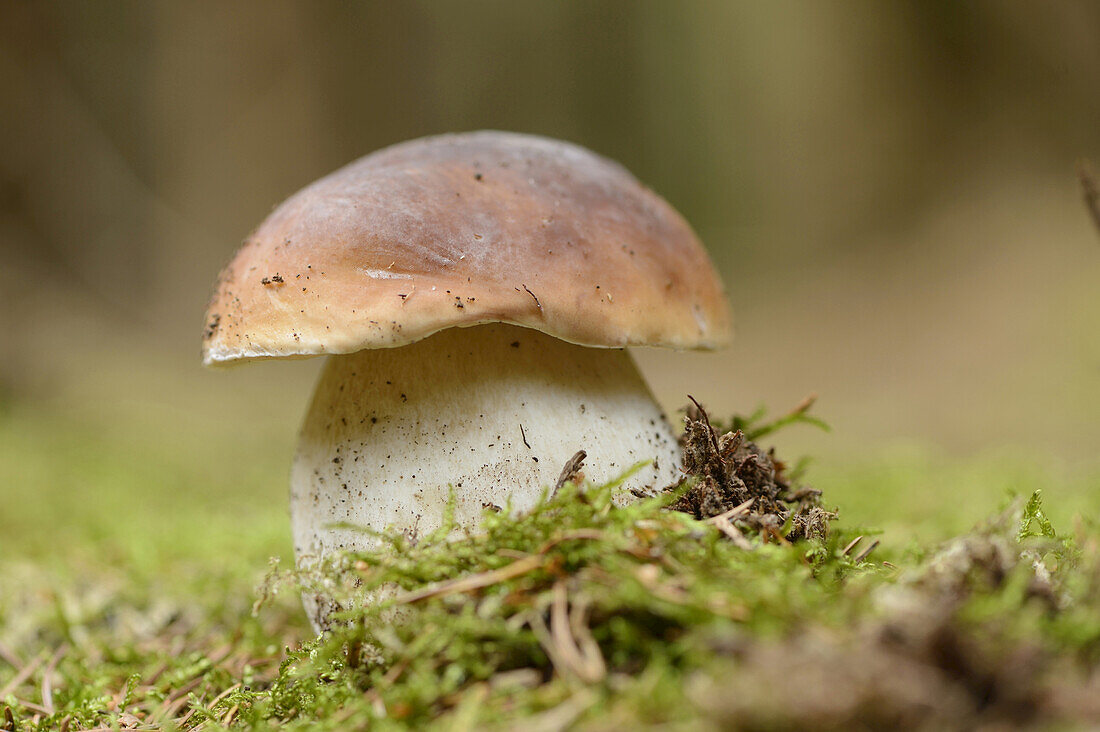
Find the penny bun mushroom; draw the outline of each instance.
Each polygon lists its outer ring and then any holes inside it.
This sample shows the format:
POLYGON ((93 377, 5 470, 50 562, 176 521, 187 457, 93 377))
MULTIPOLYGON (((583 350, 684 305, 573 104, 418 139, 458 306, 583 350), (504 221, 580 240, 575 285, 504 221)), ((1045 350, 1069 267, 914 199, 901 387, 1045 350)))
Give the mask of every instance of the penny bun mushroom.
MULTIPOLYGON (((337 550, 371 545, 370 535, 333 525, 350 524, 422 535, 439 527, 452 491, 458 525, 474 528, 485 508, 530 509, 578 449, 587 451, 584 474, 593 481, 611 480, 641 461, 651 461, 628 479, 627 487, 663 487, 679 479, 677 439, 624 347, 716 348, 729 339, 730 319, 720 280, 695 234, 675 209, 617 164, 573 144, 522 134, 486 131, 418 139, 377 151, 313 183, 284 202, 256 229, 221 275, 206 316, 202 358, 208 366, 275 358, 329 355, 304 423, 291 474, 291 514, 296 556, 302 565, 337 550)), ((326 623, 318 607, 308 608, 317 627, 326 623)))

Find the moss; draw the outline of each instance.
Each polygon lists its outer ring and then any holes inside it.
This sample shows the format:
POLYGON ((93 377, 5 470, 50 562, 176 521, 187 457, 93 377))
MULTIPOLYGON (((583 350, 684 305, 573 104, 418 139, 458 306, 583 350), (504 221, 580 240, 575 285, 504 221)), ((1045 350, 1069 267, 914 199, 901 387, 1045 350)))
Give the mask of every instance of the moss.
POLYGON ((227 563, 197 547, 211 539, 198 515, 160 550, 157 537, 133 525, 127 546, 143 544, 150 555, 138 563, 127 552, 94 552, 98 544, 75 541, 64 566, 7 559, 0 567, 0 726, 24 730, 153 727, 188 729, 397 729, 435 724, 467 729, 511 725, 605 729, 631 727, 847 728, 921 725, 938 729, 1082 722, 1095 717, 1100 640, 1100 528, 1082 519, 1071 533, 1060 532, 1038 493, 1012 504, 963 536, 904 552, 884 545, 872 553, 870 532, 839 528, 793 535, 794 521, 781 523, 778 537, 734 515, 742 541, 731 541, 721 522, 672 509, 698 482, 621 507, 612 500, 617 486, 579 486, 567 481, 528 515, 516 519, 488 510, 481 532, 454 537, 448 527, 415 543, 393 535, 379 551, 339 557, 320 570, 302 573, 274 566, 258 591, 253 591, 254 551, 227 563), (340 623, 319 639, 306 634, 298 593, 320 589, 338 599, 340 623), (380 599, 364 606, 364 593, 380 599))

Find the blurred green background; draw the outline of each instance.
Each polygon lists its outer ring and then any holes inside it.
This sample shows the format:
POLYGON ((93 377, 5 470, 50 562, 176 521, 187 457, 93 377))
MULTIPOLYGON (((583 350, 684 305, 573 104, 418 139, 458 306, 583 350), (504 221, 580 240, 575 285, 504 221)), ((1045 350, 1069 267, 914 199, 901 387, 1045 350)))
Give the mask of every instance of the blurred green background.
POLYGON ((120 548, 131 563, 164 551, 196 552, 181 536, 201 525, 210 557, 229 550, 288 554, 285 480, 295 435, 320 363, 316 360, 205 373, 197 359, 203 309, 217 271, 271 207, 306 183, 378 147, 426 134, 482 128, 510 129, 566 138, 621 161, 683 212, 704 239, 727 284, 738 330, 733 348, 713 355, 639 350, 639 364, 671 412, 691 393, 719 415, 765 403, 781 411, 814 391, 832 434, 799 428, 779 438, 785 451, 816 456, 815 479, 847 519, 930 536, 961 528, 993 508, 1004 490, 1048 486, 1065 515, 1100 508, 1100 238, 1086 215, 1073 169, 1078 159, 1100 157, 1100 5, 1086 0, 1037 5, 1027 2, 530 2, 5 2, 0 16, 0 552, 63 558, 77 546, 120 548))

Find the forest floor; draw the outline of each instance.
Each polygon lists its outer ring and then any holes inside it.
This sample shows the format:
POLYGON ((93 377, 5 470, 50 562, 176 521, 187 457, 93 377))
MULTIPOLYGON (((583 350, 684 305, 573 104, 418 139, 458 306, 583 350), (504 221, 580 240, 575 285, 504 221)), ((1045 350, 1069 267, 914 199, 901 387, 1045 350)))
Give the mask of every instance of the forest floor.
MULTIPOLYGON (((1094 519, 1100 498, 1100 470, 1064 470, 1035 453, 940 459, 913 449, 821 460, 796 480, 790 465, 774 490, 777 519, 761 518, 762 492, 750 507, 698 512, 702 494, 662 493, 619 509, 611 501, 615 486, 566 486, 523 518, 487 513, 483 528, 460 539, 437 536, 344 558, 321 573, 293 573, 281 461, 241 460, 241 450, 198 436, 182 416, 170 438, 148 426, 164 417, 102 420, 92 412, 25 407, 13 401, 0 416, 0 730, 357 728, 550 729, 773 729, 1086 727, 1100 720, 1100 528, 1094 519), (335 630, 317 639, 306 621, 298 596, 320 584, 325 595, 345 601, 335 630), (838 513, 823 533, 795 520, 802 508, 838 513), (379 586, 387 600, 363 609, 347 599, 379 586), (803 480, 821 492, 798 493, 803 480)), ((735 491, 697 455, 701 479, 732 502, 735 491)), ((242 438, 247 456, 270 455, 260 434, 242 438)), ((739 464, 749 453, 728 441, 713 445, 739 464)), ((767 446, 771 437, 743 421, 733 423, 767 446)))

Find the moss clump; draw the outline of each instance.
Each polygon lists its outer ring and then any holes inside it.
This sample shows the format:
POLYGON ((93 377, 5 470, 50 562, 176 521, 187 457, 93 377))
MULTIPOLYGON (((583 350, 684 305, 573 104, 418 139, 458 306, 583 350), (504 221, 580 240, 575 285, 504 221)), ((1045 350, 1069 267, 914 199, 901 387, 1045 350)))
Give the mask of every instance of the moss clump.
MULTIPOLYGON (((643 709, 654 705, 647 685, 681 684, 683 674, 710 663, 714 640, 770 632, 826 607, 831 585, 813 578, 826 563, 833 578, 855 568, 833 544, 760 544, 746 552, 715 526, 667 508, 683 495, 683 489, 620 507, 613 503, 616 485, 580 487, 568 484, 521 518, 487 511, 481 532, 455 540, 451 525, 413 545, 401 536, 388 537, 381 551, 346 555, 317 570, 283 575, 275 584, 309 592, 322 591, 340 605, 333 630, 295 655, 270 692, 268 713, 291 716, 308 701, 317 717, 355 725, 384 718, 416 726, 446 715, 463 713, 462 704, 476 702, 479 724, 558 710, 602 706, 625 691, 643 709), (370 701, 355 708, 346 706, 351 693, 370 701), (364 605, 363 596, 378 598, 364 605)), ((666 709, 650 708, 652 719, 688 718, 682 702, 666 709)))
POLYGON ((756 728, 874 728, 895 725, 961 730, 983 723, 1037 723, 1083 718, 1089 708, 1089 674, 1100 652, 1100 628, 1090 616, 1100 607, 1100 558, 1094 537, 1085 553, 1071 540, 1019 528, 1042 524, 1038 497, 901 569, 892 563, 874 564, 852 557, 854 543, 838 532, 824 540, 765 542, 765 534, 734 542, 714 524, 668 508, 684 496, 675 492, 617 508, 612 501, 614 486, 580 488, 570 484, 519 520, 488 512, 483 532, 455 540, 444 530, 414 545, 392 536, 382 551, 348 555, 317 573, 281 575, 295 589, 315 590, 317 582, 342 599, 339 625, 289 656, 278 678, 244 718, 256 723, 306 721, 342 728, 374 725, 416 727, 442 720, 479 726, 569 721, 593 729, 657 725, 756 728), (378 599, 363 606, 364 593, 378 599))

